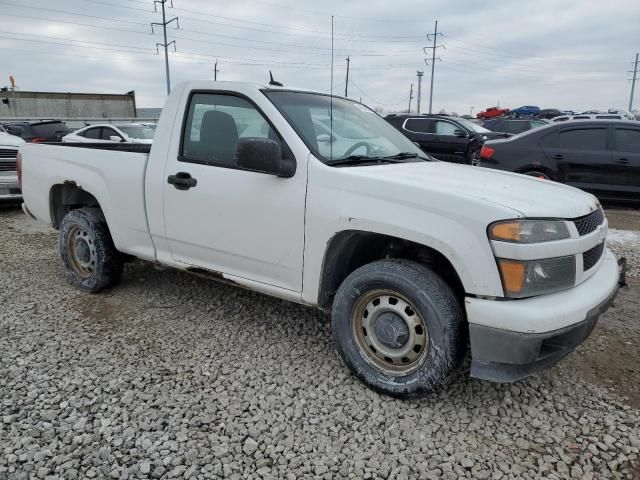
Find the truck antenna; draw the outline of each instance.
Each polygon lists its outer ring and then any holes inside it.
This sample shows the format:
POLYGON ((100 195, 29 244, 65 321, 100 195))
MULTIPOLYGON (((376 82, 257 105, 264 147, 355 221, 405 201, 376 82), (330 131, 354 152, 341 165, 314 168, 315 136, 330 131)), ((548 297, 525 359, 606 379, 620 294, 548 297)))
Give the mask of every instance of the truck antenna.
POLYGON ((271 70, 269 71, 270 79, 269 85, 276 86, 283 86, 283 84, 281 82, 274 80, 271 70))

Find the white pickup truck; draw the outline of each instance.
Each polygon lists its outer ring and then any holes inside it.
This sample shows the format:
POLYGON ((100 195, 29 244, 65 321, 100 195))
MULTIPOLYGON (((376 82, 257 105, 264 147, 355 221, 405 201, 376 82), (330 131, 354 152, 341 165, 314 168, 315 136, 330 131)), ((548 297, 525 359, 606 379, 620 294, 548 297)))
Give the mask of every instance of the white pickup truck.
POLYGON ((97 292, 120 281, 124 261, 133 257, 198 274, 331 312, 333 333, 340 356, 360 379, 375 390, 403 398, 424 394, 444 385, 471 345, 471 376, 496 381, 516 381, 557 362, 588 337, 600 315, 614 299, 620 278, 618 262, 606 247, 607 220, 594 196, 570 187, 525 176, 434 161, 368 107, 349 99, 317 93, 241 83, 200 81, 180 84, 172 91, 163 110, 152 146, 90 144, 24 145, 19 157, 25 213, 58 228, 61 257, 71 282, 87 292, 97 292))

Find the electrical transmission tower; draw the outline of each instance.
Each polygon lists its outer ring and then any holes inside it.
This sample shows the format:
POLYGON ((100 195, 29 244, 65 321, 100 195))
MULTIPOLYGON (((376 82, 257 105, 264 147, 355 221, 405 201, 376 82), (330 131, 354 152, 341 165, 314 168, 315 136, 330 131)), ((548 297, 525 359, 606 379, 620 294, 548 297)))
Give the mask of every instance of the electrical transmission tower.
MULTIPOLYGON (((442 34, 438 32, 438 22, 436 19, 435 23, 434 34, 427 34, 427 40, 433 40, 433 46, 427 46, 423 48, 424 52, 427 53, 427 49, 431 49, 432 53, 431 64, 431 83, 430 87, 429 108, 429 114, 433 113, 432 112, 432 105, 434 82, 434 73, 436 57, 436 50, 439 48, 444 48, 443 44, 437 45, 436 43, 438 36, 442 36, 442 34)), ((441 60, 438 57, 437 60, 441 60)))
POLYGON ((165 55, 165 69, 166 73, 167 95, 170 93, 170 76, 169 63, 168 48, 172 43, 175 52, 176 50, 176 46, 175 39, 168 43, 167 38, 167 26, 171 23, 175 21, 178 29, 179 27, 179 21, 177 16, 169 20, 166 19, 166 3, 170 1, 171 8, 173 8, 173 1, 171 0, 154 0, 154 8, 157 12, 157 5, 161 4, 162 22, 152 22, 151 25, 152 33, 155 33, 153 26, 161 26, 163 30, 164 43, 156 43, 156 48, 159 54, 158 46, 159 47, 163 46, 165 55))
POLYGON ((629 104, 629 111, 632 111, 633 103, 634 98, 635 84, 637 80, 638 68, 638 62, 639 56, 637 52, 636 54, 634 66, 634 70, 629 72, 633 74, 633 76, 631 82, 631 90, 629 104))
POLYGON ((417 71, 418 84, 417 91, 417 111, 418 115, 420 113, 421 103, 421 85, 422 79, 424 72, 422 71, 417 71))
POLYGON ((409 102, 408 109, 407 113, 410 114, 411 112, 411 105, 413 97, 413 83, 411 83, 410 87, 409 102))

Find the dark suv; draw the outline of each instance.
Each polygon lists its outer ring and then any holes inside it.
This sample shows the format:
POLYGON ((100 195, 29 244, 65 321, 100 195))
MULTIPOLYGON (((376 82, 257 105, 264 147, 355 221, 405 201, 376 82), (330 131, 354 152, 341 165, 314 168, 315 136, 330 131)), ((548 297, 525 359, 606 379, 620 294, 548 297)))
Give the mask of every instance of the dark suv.
POLYGON ((493 132, 471 121, 461 118, 442 115, 396 115, 392 114, 385 117, 387 121, 420 147, 424 151, 435 158, 446 161, 458 163, 474 164, 478 162, 480 150, 484 142, 489 139, 506 138, 509 134, 493 132))
POLYGON ((45 121, 33 121, 5 122, 3 125, 7 132, 20 137, 27 142, 35 143, 46 142, 61 142, 62 137, 71 131, 64 122, 55 120, 47 120, 45 121))
POLYGON ((488 142, 482 147, 480 166, 527 174, 568 184, 591 192, 602 198, 615 198, 635 201, 640 200, 640 122, 619 120, 575 120, 551 124, 545 127, 537 128, 508 139, 488 142))

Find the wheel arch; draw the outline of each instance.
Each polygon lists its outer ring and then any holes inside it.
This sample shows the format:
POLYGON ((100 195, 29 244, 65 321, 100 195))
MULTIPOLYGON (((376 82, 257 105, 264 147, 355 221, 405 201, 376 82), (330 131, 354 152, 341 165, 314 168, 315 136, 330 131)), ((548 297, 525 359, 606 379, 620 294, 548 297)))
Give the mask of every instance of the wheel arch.
POLYGON ((331 307, 334 295, 340 285, 348 275, 358 268, 374 261, 386 258, 396 258, 410 260, 426 265, 440 275, 443 279, 453 290, 459 300, 463 301, 465 289, 460 275, 449 258, 442 252, 430 246, 390 235, 370 231, 356 230, 345 230, 337 233, 331 238, 326 247, 321 270, 317 303, 321 308, 326 309, 331 307))
POLYGON ((81 187, 74 181, 66 181, 63 183, 55 184, 50 188, 49 197, 49 202, 51 221, 54 228, 58 229, 63 219, 68 212, 75 209, 84 207, 97 208, 104 217, 104 213, 98 200, 92 193, 87 191, 81 187))

